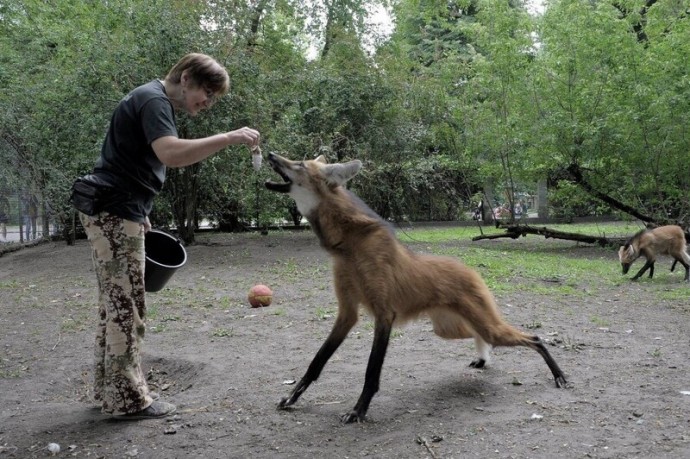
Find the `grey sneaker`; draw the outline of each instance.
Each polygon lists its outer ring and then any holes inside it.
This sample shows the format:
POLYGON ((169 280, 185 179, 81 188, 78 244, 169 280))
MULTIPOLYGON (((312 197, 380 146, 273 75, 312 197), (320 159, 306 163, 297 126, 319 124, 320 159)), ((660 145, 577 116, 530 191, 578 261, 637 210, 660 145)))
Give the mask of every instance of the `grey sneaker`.
POLYGON ((138 412, 121 415, 114 415, 112 419, 121 420, 134 420, 153 419, 165 417, 175 413, 176 409, 176 406, 170 403, 156 400, 148 407, 138 412))
MULTIPOLYGON (((160 397, 159 393, 152 391, 151 390, 148 394, 152 399, 154 401, 158 400, 160 397)), ((93 399, 95 400, 92 400, 94 404, 93 409, 96 410, 101 410, 101 402, 98 400, 93 399)))

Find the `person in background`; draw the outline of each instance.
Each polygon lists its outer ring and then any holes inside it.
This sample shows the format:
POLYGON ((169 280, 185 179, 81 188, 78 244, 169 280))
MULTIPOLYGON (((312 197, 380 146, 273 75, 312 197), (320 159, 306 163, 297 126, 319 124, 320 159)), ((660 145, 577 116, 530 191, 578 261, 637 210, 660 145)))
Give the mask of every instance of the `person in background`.
POLYGON ((80 218, 91 245, 99 292, 99 318, 95 349, 94 397, 101 405, 101 411, 118 419, 147 419, 167 416, 177 411, 174 404, 159 400, 158 394, 150 392, 141 364, 140 353, 145 332, 146 305, 144 280, 145 244, 144 234, 151 228, 149 217, 155 195, 162 190, 167 167, 182 167, 197 163, 231 145, 245 144, 251 148, 259 147, 260 135, 257 130, 246 127, 198 139, 180 139, 176 126, 176 114, 182 112, 194 116, 207 109, 229 91, 229 78, 226 70, 213 58, 204 54, 192 53, 181 58, 161 81, 156 79, 134 89, 119 102, 112 116, 101 151, 92 173, 86 176, 91 182, 106 186, 113 193, 92 216, 80 211, 80 218))
POLYGON ((475 211, 475 216, 476 216, 475 220, 479 220, 477 221, 483 220, 484 212, 484 210, 483 199, 478 202, 477 207, 475 211))
POLYGON ((23 212, 24 219, 25 241, 36 239, 37 233, 38 203, 36 196, 32 192, 27 192, 24 197, 23 202, 24 207, 23 212))

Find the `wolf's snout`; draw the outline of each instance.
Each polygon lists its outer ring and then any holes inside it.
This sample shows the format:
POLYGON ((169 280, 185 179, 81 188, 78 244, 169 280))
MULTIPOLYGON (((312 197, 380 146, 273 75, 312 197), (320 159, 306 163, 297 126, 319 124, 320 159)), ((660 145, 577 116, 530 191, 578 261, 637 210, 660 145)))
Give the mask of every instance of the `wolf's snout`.
POLYGON ((290 191, 291 181, 287 174, 283 171, 283 165, 280 161, 281 157, 275 153, 269 152, 267 158, 268 163, 271 167, 281 178, 283 182, 266 181, 265 186, 268 190, 281 193, 287 193, 290 191))

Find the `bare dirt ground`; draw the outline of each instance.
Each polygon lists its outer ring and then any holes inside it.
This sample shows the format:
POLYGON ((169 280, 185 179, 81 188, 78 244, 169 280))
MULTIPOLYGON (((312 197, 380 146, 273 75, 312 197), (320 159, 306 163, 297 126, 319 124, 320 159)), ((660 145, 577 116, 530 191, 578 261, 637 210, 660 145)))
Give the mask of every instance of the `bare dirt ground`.
MULTIPOLYGON (((373 332, 372 322, 364 316, 321 375, 290 411, 275 409, 300 377, 330 330, 336 311, 328 258, 310 232, 233 235, 221 234, 200 235, 200 243, 187 248, 189 261, 161 292, 149 294, 149 317, 144 360, 151 387, 179 406, 177 416, 168 419, 122 422, 103 416, 90 400, 92 348, 96 316, 95 279, 86 240, 70 247, 61 242, 46 243, 0 256, 0 457, 49 457, 48 444, 54 442, 62 447, 56 457, 137 458, 533 458, 552 457, 575 458, 690 458, 690 359, 690 299, 666 299, 687 288, 680 273, 586 294, 554 298, 518 291, 496 296, 509 323, 525 328, 541 325, 533 331, 549 341, 549 350, 565 372, 571 387, 558 390, 546 365, 537 353, 527 349, 495 349, 493 360, 483 371, 467 367, 475 355, 472 341, 445 341, 432 334, 430 323, 421 320, 394 333, 383 370, 381 390, 373 399, 366 423, 342 425, 339 417, 351 409, 360 393, 373 332), (274 288, 274 305, 250 310, 245 299, 250 285, 261 282, 274 288)), ((614 251, 577 247, 571 243, 563 249, 564 264, 571 257, 608 257, 614 270, 619 269, 614 251)), ((485 241, 474 243, 462 239, 457 246, 517 244, 521 241, 485 241)), ((418 251, 428 250, 425 244, 411 244, 418 251)))

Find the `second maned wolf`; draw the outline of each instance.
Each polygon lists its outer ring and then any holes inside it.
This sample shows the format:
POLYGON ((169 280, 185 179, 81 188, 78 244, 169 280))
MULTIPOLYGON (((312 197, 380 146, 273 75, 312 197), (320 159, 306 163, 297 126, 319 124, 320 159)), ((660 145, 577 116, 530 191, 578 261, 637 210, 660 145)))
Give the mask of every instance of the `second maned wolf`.
POLYGON ((338 312, 333 328, 301 379, 289 396, 280 401, 279 408, 292 406, 313 381, 317 380, 324 366, 357 322, 359 305, 363 305, 374 318, 374 339, 366 371, 363 390, 354 408, 342 418, 343 422, 363 421, 373 396, 379 389, 380 375, 393 326, 424 316, 429 317, 438 336, 448 339, 474 338, 478 356, 469 366, 481 369, 487 363, 493 346, 523 346, 533 349, 542 356, 552 373, 557 387, 566 386, 565 376, 538 336, 524 333, 504 322, 493 296, 479 274, 453 258, 413 253, 397 240, 390 226, 353 194, 344 188, 344 184, 358 173, 362 165, 359 160, 327 165, 323 157, 306 161, 292 161, 275 154, 268 154, 268 163, 282 177, 283 183, 269 181, 265 184, 269 190, 290 195, 296 202, 299 212, 306 217, 322 245, 332 256, 335 291, 338 299, 338 312))
POLYGON ((678 261, 685 267, 685 281, 690 281, 690 257, 686 251, 686 240, 684 230, 679 225, 667 225, 651 229, 645 229, 641 230, 631 237, 624 245, 619 248, 619 260, 622 266, 622 274, 627 274, 633 262, 642 255, 646 258, 646 262, 632 279, 636 280, 649 270, 649 278, 653 278, 655 261, 658 255, 671 255, 674 259, 671 269, 673 272, 678 261))

